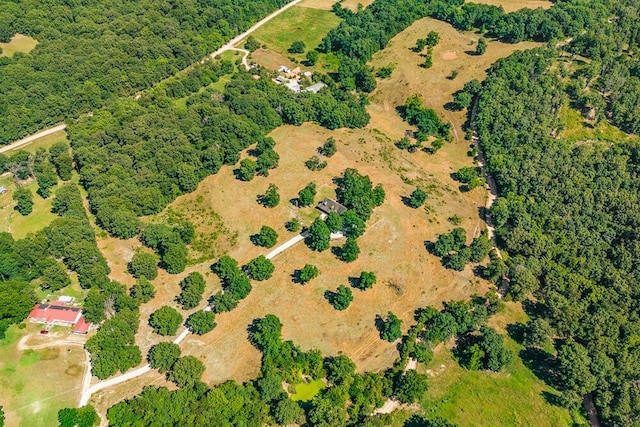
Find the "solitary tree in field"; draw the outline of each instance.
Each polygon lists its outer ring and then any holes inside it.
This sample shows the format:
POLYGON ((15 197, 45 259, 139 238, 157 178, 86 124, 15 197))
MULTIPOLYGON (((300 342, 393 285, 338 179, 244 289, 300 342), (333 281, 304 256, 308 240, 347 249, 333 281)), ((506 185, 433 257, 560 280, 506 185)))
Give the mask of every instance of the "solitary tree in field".
POLYGON ((273 228, 266 226, 262 226, 259 233, 256 235, 252 236, 252 240, 254 244, 264 247, 269 248, 273 247, 276 243, 278 238, 278 234, 273 228))
POLYGON ((415 209, 418 208, 423 205, 426 200, 427 196, 426 192, 420 188, 416 188, 411 194, 407 201, 407 205, 415 209))
POLYGON ((309 228, 307 236, 305 241, 308 246, 313 250, 320 252, 326 250, 330 247, 330 236, 331 232, 329 228, 324 221, 317 217, 309 228))
POLYGON ((174 382, 181 388, 186 388, 194 385, 200 378, 205 369, 203 363, 198 359, 193 356, 185 356, 178 359, 175 363, 172 370, 168 372, 167 379, 174 382))
POLYGON ((316 186, 315 182, 310 182, 306 187, 299 191, 298 198, 300 206, 304 207, 312 205, 317 192, 316 190, 316 186))
POLYGON ((180 347, 176 344, 172 342, 161 342, 154 345, 150 348, 148 355, 148 360, 151 367, 157 369, 161 373, 171 370, 174 364, 180 356, 180 347))
POLYGON ((138 280, 130 289, 130 296, 135 299, 143 303, 150 301, 155 295, 156 291, 154 287, 146 278, 147 277, 141 276, 138 280))
POLYGON ((337 145, 335 140, 332 136, 325 141, 325 142, 318 150, 319 153, 327 157, 332 157, 337 151, 337 145))
POLYGON ((185 322, 185 326, 189 328, 194 334, 198 335, 202 335, 214 329, 216 325, 215 318, 215 314, 211 311, 197 311, 189 316, 185 322))
POLYGON ((375 284, 377 280, 375 273, 366 271, 362 271, 359 278, 358 278, 353 286, 359 289, 364 290, 371 288, 375 284))
POLYGON ((139 278, 143 276, 150 280, 156 279, 158 273, 157 260, 156 255, 139 251, 134 254, 132 259, 128 265, 128 270, 135 278, 139 278))
POLYGON ((250 181, 254 178, 257 171, 257 163, 253 160, 248 158, 242 160, 238 169, 234 170, 236 176, 239 180, 244 181, 250 181))
POLYGON ((152 313, 149 319, 149 325, 153 328, 154 332, 160 335, 167 336, 175 335, 183 320, 182 316, 178 311, 171 307, 167 306, 164 306, 152 313))
POLYGON ((360 250, 358 245, 355 239, 351 238, 347 238, 346 242, 340 250, 339 254, 340 260, 347 262, 351 262, 355 261, 358 257, 360 250))
POLYGON ((380 337, 387 341, 392 342, 398 339, 402 336, 401 327, 402 322, 396 315, 389 311, 387 317, 382 323, 380 331, 380 337))
POLYGON ((353 299, 353 295, 351 289, 343 285, 339 285, 336 292, 327 292, 325 295, 326 297, 336 310, 345 310, 349 306, 353 299))
POLYGON ((486 51, 487 46, 487 42, 485 38, 484 39, 483 37, 478 40, 476 48, 476 51, 475 51, 477 55, 483 55, 486 51))
POLYGON ((300 230, 301 226, 300 222, 297 218, 293 218, 291 219, 285 223, 285 227, 288 231, 292 232, 296 232, 300 230))
POLYGON ((296 275, 300 283, 306 283, 318 276, 319 272, 318 268, 315 266, 310 264, 306 264, 303 268, 298 271, 296 275))
POLYGON ((273 263, 262 255, 250 261, 247 265, 247 273, 253 280, 261 281, 269 279, 272 275, 275 269, 273 263))
POLYGON ((265 193, 259 196, 258 199, 259 203, 265 207, 272 208, 278 205, 280 201, 280 196, 278 193, 278 187, 274 184, 269 184, 268 188, 265 193))
POLYGON ((27 188, 23 186, 18 186, 13 195, 13 199, 16 203, 15 210, 24 216, 28 215, 32 212, 34 203, 33 198, 31 191, 27 188))
POLYGON ((288 50, 289 53, 298 53, 300 54, 305 52, 306 46, 304 42, 302 41, 294 41, 291 45, 288 50))

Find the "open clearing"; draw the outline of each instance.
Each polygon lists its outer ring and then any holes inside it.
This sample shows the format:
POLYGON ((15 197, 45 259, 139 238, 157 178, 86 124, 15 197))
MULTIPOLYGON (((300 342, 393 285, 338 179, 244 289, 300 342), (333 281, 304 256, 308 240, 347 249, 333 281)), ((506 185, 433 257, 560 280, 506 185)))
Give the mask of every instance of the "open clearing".
POLYGON ((321 390, 325 388, 325 383, 321 380, 315 380, 308 383, 299 383, 294 385, 295 391, 291 396, 292 401, 307 401, 312 400, 315 395, 321 390))
MULTIPOLYGON (((34 233, 47 226, 57 216, 50 212, 53 196, 45 199, 36 194, 37 184, 33 178, 24 184, 32 191, 34 203, 33 212, 26 217, 14 210, 15 203, 12 198, 16 186, 11 175, 0 176, 0 185, 6 188, 7 192, 0 195, 0 231, 11 232, 15 239, 19 239, 24 237, 30 233, 34 233)), ((56 142, 67 141, 66 135, 66 131, 59 131, 41 138, 17 150, 12 150, 5 154, 10 155, 18 151, 26 151, 33 154, 38 148, 47 148, 56 142)))
MULTIPOLYGON (((523 50, 539 46, 539 43, 527 42, 515 44, 506 44, 490 40, 485 54, 481 56, 470 55, 467 51, 474 51, 479 35, 471 32, 459 32, 447 23, 429 18, 425 18, 416 22, 406 30, 393 38, 385 49, 375 54, 370 64, 377 68, 391 64, 396 64, 396 68, 390 78, 378 81, 378 86, 371 98, 371 104, 368 110, 372 117, 370 127, 376 127, 397 140, 403 136, 407 126, 395 111, 396 107, 403 104, 409 95, 420 94, 426 106, 432 108, 441 116, 455 125, 454 141, 464 142, 461 126, 466 119, 466 112, 449 111, 444 108, 445 104, 452 101, 452 93, 463 88, 463 84, 473 79, 483 80, 490 65, 500 58, 505 57, 517 50, 523 50), (433 50, 433 66, 427 70, 419 66, 426 60, 421 54, 412 51, 417 39, 424 37, 430 30, 440 33, 440 42, 433 50), (450 78, 455 71, 458 77, 450 78)), ((456 159, 445 159, 442 164, 450 164, 456 159)))
POLYGON ((30 233, 34 233, 47 226, 57 216, 50 212, 53 199, 53 195, 45 200, 35 193, 37 186, 36 181, 32 179, 24 185, 32 191, 34 203, 33 210, 29 215, 25 216, 14 210, 15 203, 12 197, 16 187, 11 176, 0 177, 0 185, 4 186, 7 190, 4 194, 0 195, 0 231, 11 232, 15 239, 23 238, 30 233))
POLYGON ((314 49, 318 46, 328 31, 338 25, 340 19, 330 11, 300 6, 295 6, 280 14, 267 24, 255 31, 252 35, 269 49, 284 55, 296 57, 298 59, 304 58, 304 54, 293 54, 286 52, 294 41, 303 41, 306 46, 306 51, 314 49))
POLYGON ((0 43, 0 49, 2 49, 2 53, 0 53, 0 56, 5 56, 12 57, 16 52, 27 54, 34 49, 38 42, 37 40, 25 35, 19 34, 15 34, 8 43, 0 43))
POLYGON ((553 4, 552 2, 543 0, 478 0, 473 2, 475 3, 493 5, 497 6, 501 6, 507 12, 512 12, 521 9, 526 8, 531 9, 542 8, 546 9, 550 8, 553 4))
MULTIPOLYGON (((22 351, 18 349, 18 341, 28 333, 34 336, 26 342, 30 344, 37 344, 42 340, 38 333, 40 326, 28 323, 26 328, 21 330, 14 325, 7 332, 7 337, 0 341, 0 394, 6 415, 6 426, 49 427, 57 417, 57 411, 62 408, 75 406, 79 395, 84 371, 85 353, 81 346, 65 345, 37 350, 28 350, 22 351)), ((46 338, 50 339, 57 335, 62 338, 70 334, 70 328, 55 327, 46 338)))
MULTIPOLYGON (((550 403, 560 394, 547 386, 527 368, 519 357, 515 357, 512 363, 499 373, 487 371, 470 371, 460 367, 453 358, 449 348, 441 345, 436 348, 434 360, 423 371, 433 378, 428 391, 421 404, 432 416, 440 416, 461 427, 472 426, 559 426, 582 425, 583 419, 576 420, 576 424, 567 410, 550 403)), ((524 322, 528 319, 520 304, 506 303, 506 309, 492 318, 488 324, 504 334, 504 325, 518 321, 524 322)), ((505 334, 505 344, 516 352, 524 348, 505 334)))

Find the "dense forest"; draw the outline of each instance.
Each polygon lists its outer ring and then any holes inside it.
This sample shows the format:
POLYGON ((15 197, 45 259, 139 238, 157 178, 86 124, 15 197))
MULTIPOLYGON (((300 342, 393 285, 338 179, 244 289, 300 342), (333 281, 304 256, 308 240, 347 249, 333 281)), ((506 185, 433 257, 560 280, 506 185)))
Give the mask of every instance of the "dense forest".
MULTIPOLYGON (((529 351, 539 372, 548 372, 542 376, 564 392, 565 404, 578 406, 586 393, 593 393, 600 418, 606 425, 619 426, 637 425, 640 412, 640 395, 636 383, 640 376, 637 332, 640 327, 638 282, 640 261, 640 212, 637 208, 640 197, 640 145, 636 142, 574 144, 553 137, 561 127, 558 113, 568 100, 574 78, 582 73, 579 67, 567 80, 552 68, 556 54, 550 50, 534 50, 515 54, 493 65, 478 98, 478 112, 474 122, 487 159, 488 169, 498 183, 500 196, 491 211, 499 242, 510 254, 507 264, 511 296, 519 300, 534 295, 527 303, 533 319, 527 326, 538 338, 532 342, 529 351), (555 349, 551 351, 540 344, 552 339, 555 349)), ((607 80, 606 73, 599 80, 607 80)))
POLYGON ((5 144, 49 125, 96 109, 115 99, 151 86, 155 83, 196 62, 269 13, 287 3, 287 0, 200 0, 177 2, 147 0, 143 1, 117 0, 97 2, 16 1, 2 0, 0 4, 0 41, 6 42, 16 33, 25 34, 39 40, 36 48, 27 55, 18 53, 12 57, 0 57, 0 144, 5 144))

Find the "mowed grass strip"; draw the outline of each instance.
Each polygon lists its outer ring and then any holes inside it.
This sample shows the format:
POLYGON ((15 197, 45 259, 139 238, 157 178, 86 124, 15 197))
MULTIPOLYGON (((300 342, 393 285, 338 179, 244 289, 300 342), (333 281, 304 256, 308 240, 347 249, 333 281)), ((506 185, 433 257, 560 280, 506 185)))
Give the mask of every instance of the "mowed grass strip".
POLYGON ((290 396, 293 401, 310 401, 317 394, 326 387, 322 380, 315 380, 308 383, 299 383, 295 385, 295 393, 290 396))
POLYGON ((4 56, 11 57, 18 52, 26 54, 33 50, 38 43, 36 39, 20 34, 15 34, 8 43, 0 43, 0 49, 2 49, 2 53, 0 53, 0 56, 4 56))
MULTIPOLYGON (((306 51, 314 49, 318 46, 326 34, 340 23, 340 19, 330 11, 296 6, 287 10, 253 33, 254 37, 270 49, 288 56, 291 55, 287 51, 294 41, 303 41, 306 46, 306 51)), ((299 54, 295 56, 304 57, 299 54)))

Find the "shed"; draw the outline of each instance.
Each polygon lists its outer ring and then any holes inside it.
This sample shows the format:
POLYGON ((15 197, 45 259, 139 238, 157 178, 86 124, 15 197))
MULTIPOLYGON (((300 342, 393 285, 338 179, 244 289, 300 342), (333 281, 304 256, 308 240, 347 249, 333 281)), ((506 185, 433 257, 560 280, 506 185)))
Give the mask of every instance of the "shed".
POLYGON ((3 194, 7 192, 7 188, 3 186, 0 186, 0 194, 3 194))
POLYGON ((325 83, 320 82, 306 88, 305 91, 315 93, 317 93, 327 85, 325 83))
POLYGON ((348 210, 345 206, 329 198, 326 198, 320 202, 316 207, 317 209, 326 214, 334 212, 341 214, 348 210))

